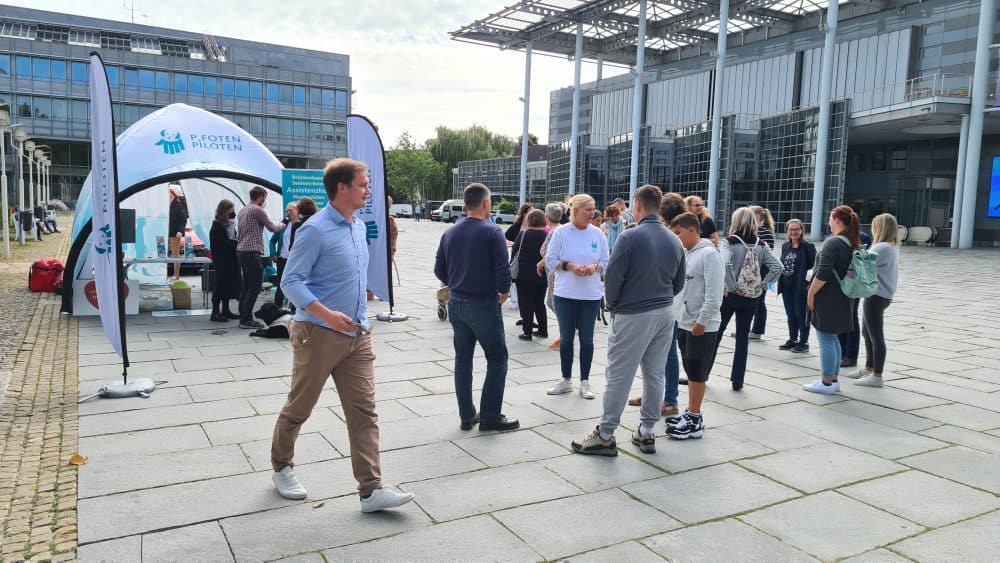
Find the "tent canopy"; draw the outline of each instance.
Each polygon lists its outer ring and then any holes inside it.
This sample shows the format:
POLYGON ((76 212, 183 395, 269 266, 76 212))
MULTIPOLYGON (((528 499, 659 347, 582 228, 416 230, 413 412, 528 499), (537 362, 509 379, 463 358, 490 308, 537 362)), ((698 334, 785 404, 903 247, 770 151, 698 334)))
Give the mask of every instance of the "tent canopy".
MULTIPOLYGON (((149 228, 157 230, 156 234, 166 235, 167 198, 165 184, 179 180, 188 198, 192 224, 200 235, 207 232, 206 222, 210 226, 215 203, 224 197, 232 200, 238 209, 249 201, 249 189, 258 184, 280 194, 283 166, 261 142, 230 121, 204 110, 183 104, 171 104, 141 119, 117 137, 117 174, 119 197, 122 208, 135 208, 137 217, 145 218, 149 228), (163 222, 162 229, 155 229, 161 217, 163 222), (151 188, 158 188, 152 192, 142 194, 151 188), (197 201, 197 209, 191 207, 197 201)), ((87 176, 77 204, 72 233, 73 242, 67 261, 67 271, 72 273, 71 281, 81 277, 89 260, 92 211, 92 176, 87 176)), ((266 207, 271 218, 282 216, 281 197, 268 198, 266 207)), ((63 311, 71 311, 71 283, 67 283, 63 301, 63 311)))

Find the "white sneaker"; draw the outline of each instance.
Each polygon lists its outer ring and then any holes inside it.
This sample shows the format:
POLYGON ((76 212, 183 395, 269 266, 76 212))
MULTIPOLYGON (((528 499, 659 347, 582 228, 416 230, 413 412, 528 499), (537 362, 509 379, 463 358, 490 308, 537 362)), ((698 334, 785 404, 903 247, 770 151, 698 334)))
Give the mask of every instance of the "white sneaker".
POLYGON ((586 399, 594 399, 595 396, 588 381, 582 381, 580 387, 579 392, 580 396, 586 399))
POLYGON ((831 395, 840 392, 840 387, 839 382, 834 382, 830 385, 824 385, 822 380, 816 380, 804 385, 803 384, 803 389, 809 392, 831 395))
POLYGON ((398 507, 411 501, 415 498, 413 493, 402 493, 383 488, 374 490, 367 498, 361 498, 362 512, 367 513, 398 507))
POLYGON ((879 376, 876 376, 872 374, 868 374, 867 376, 862 378, 855 381, 855 385, 867 387, 874 387, 879 388, 883 387, 883 377, 879 376))
POLYGON ((861 367, 855 371, 847 374, 848 377, 852 379, 860 379, 864 378, 872 373, 865 368, 861 367))
POLYGON ((559 382, 547 390, 547 395, 557 395, 564 394, 572 392, 573 388, 570 380, 565 378, 559 380, 559 382))
POLYGON ((305 499, 307 495, 307 491, 298 481, 291 466, 286 466, 280 471, 273 474, 272 479, 280 495, 285 498, 295 500, 300 500, 305 499))

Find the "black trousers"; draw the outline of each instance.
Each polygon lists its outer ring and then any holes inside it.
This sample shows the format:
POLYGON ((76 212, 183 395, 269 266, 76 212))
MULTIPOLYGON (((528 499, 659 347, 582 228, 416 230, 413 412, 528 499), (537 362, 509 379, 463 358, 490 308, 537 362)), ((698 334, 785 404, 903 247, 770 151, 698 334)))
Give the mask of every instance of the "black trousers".
POLYGON ((853 303, 852 318, 852 330, 847 333, 842 333, 838 334, 842 350, 842 357, 846 359, 857 360, 859 354, 861 337, 861 329, 859 321, 859 308, 861 299, 852 299, 853 303))
POLYGON ((543 334, 547 334, 547 314, 545 300, 547 284, 516 281, 519 311, 521 316, 524 334, 532 334, 533 327, 543 334))
POLYGON ((262 288, 263 278, 263 266, 260 253, 249 251, 238 251, 237 255, 242 275, 242 282, 240 292, 239 307, 240 323, 248 324, 253 321, 253 310, 262 288))
POLYGON ((283 274, 287 262, 286 258, 276 257, 277 279, 278 279, 277 288, 274 299, 274 304, 280 307, 284 305, 285 298, 281 289, 281 282, 283 274))
POLYGON ((886 348, 884 332, 884 313, 891 303, 891 299, 887 299, 873 294, 874 296, 864 299, 863 312, 863 335, 865 343, 866 355, 865 367, 870 369, 875 373, 882 374, 886 358, 886 348))

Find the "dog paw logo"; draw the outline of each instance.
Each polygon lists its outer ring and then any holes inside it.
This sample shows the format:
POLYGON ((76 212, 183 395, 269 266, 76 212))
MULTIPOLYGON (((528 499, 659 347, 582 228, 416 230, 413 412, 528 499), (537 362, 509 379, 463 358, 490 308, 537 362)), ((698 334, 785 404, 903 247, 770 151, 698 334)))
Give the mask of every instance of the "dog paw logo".
POLYGON ((185 150, 185 146, 182 140, 179 132, 163 129, 160 134, 161 138, 155 145, 162 147, 164 154, 171 155, 177 154, 185 150))
POLYGON ((99 229, 99 237, 100 239, 94 247, 98 254, 112 254, 112 236, 111 229, 109 224, 106 224, 99 229))
POLYGON ((365 221, 366 233, 366 243, 370 246, 372 240, 377 239, 379 234, 378 226, 375 221, 365 221))

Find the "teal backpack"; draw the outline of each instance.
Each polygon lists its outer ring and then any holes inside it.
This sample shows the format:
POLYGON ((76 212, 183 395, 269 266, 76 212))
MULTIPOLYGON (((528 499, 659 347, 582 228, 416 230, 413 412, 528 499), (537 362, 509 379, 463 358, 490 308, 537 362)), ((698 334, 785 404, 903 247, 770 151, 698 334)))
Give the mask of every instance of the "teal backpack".
MULTIPOLYGON (((875 295, 878 285, 877 268, 876 263, 877 255, 870 252, 863 246, 860 250, 852 250, 852 258, 845 277, 842 278, 834 271, 843 293, 850 298, 867 298, 875 295)), ((839 235, 837 237, 851 248, 851 243, 847 237, 839 235)))

